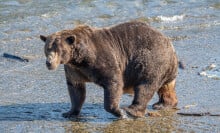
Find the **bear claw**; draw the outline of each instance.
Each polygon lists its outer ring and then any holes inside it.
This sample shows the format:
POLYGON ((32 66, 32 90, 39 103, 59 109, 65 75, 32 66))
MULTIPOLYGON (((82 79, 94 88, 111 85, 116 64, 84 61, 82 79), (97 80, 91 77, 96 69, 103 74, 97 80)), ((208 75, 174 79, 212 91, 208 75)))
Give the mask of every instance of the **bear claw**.
POLYGON ((120 119, 125 119, 129 118, 127 113, 124 109, 120 109, 120 113, 121 113, 120 119))
POLYGON ((173 105, 175 106, 169 105, 167 105, 161 102, 159 102, 152 105, 152 107, 153 109, 158 110, 171 109, 175 109, 176 108, 176 104, 173 105))
POLYGON ((129 108, 125 107, 126 108, 122 108, 125 110, 128 117, 137 118, 144 117, 146 112, 147 111, 140 111, 129 108))
POLYGON ((152 105, 152 108, 156 110, 161 110, 165 108, 165 106, 161 103, 156 103, 152 105))
POLYGON ((70 111, 65 113, 64 113, 61 115, 65 118, 66 118, 76 117, 80 114, 75 112, 70 111))

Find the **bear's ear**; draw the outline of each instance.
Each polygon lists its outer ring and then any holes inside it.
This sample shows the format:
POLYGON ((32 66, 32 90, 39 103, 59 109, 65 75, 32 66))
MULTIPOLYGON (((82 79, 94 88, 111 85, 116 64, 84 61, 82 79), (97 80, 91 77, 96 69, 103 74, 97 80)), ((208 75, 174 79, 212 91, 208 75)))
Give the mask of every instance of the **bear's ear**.
POLYGON ((46 42, 47 37, 43 35, 40 35, 40 39, 44 42, 46 42))
POLYGON ((73 44, 75 40, 75 36, 68 36, 65 40, 69 45, 73 44))

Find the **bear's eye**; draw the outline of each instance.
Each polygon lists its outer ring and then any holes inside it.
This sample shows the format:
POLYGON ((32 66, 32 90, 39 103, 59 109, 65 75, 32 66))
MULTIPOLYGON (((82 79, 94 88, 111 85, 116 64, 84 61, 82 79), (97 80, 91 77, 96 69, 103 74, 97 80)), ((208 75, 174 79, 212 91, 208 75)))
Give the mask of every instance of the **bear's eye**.
POLYGON ((45 49, 47 52, 54 51, 57 49, 57 44, 54 42, 50 44, 46 46, 45 45, 45 49))
POLYGON ((73 44, 75 40, 75 36, 70 36, 65 39, 65 40, 69 45, 73 44))
POLYGON ((52 45, 52 49, 56 49, 57 47, 57 43, 55 41, 52 45))

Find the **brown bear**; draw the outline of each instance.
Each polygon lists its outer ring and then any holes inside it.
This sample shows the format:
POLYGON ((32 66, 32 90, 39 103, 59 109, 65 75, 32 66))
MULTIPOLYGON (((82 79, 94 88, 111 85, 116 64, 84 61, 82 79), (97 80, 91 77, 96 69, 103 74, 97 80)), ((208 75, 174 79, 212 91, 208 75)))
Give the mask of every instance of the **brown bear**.
POLYGON ((156 91, 159 96, 159 101, 153 105, 153 108, 158 109, 170 107, 175 107, 177 104, 177 99, 175 89, 175 80, 177 75, 178 63, 175 51, 169 39, 146 23, 137 21, 132 21, 110 27, 102 28, 96 28, 85 25, 79 26, 71 30, 65 30, 46 36, 41 35, 40 37, 45 43, 46 66, 51 70, 56 69, 59 64, 64 64, 66 79, 67 84, 72 106, 70 111, 62 115, 65 117, 77 116, 80 112, 86 96, 85 82, 92 82, 104 88, 104 106, 105 110, 118 117, 125 117, 129 115, 135 117, 141 117, 145 115, 146 107, 156 91), (129 107, 120 108, 119 105, 120 99, 123 93, 134 93, 134 97, 132 103, 129 107))

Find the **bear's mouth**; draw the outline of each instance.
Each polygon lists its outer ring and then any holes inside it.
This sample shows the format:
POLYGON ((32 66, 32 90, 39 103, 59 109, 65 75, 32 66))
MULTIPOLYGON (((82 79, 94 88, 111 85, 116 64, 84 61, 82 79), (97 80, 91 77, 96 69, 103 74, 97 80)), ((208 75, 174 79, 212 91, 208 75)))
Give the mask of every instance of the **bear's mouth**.
POLYGON ((52 64, 46 61, 46 65, 49 71, 50 70, 55 70, 56 69, 58 65, 56 64, 52 64))

